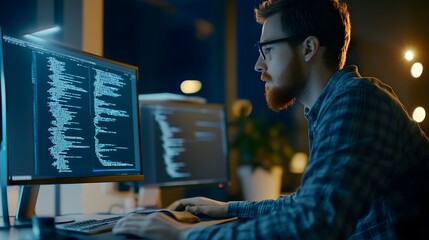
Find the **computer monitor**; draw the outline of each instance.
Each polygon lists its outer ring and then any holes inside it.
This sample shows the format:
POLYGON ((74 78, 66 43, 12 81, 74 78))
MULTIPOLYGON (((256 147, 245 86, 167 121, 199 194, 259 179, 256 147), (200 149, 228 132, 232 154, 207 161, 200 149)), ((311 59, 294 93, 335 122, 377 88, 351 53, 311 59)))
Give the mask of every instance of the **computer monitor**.
POLYGON ((138 71, 137 67, 113 61, 87 53, 50 44, 6 35, 2 35, 0 30, 1 39, 0 46, 2 129, 2 174, 2 188, 6 185, 21 185, 21 194, 18 204, 16 220, 23 220, 33 217, 35 205, 40 184, 84 183, 143 180, 140 146, 137 87, 138 71))
POLYGON ((145 179, 139 183, 143 188, 154 187, 190 186, 215 184, 216 185, 228 183, 229 179, 229 168, 227 139, 226 118, 224 106, 220 104, 196 103, 169 101, 157 101, 139 100, 142 153, 145 179))

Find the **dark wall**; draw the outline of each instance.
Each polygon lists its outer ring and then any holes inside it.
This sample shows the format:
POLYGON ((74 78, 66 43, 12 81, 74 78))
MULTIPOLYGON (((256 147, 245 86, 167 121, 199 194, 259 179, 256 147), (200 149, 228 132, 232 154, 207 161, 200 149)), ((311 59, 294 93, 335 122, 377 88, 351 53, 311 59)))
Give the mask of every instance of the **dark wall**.
POLYGON ((36 16, 37 18, 37 1, 17 0, 12 1, 4 0, 0 0, 0 25, 2 29, 10 34, 19 35, 27 33, 32 31, 36 27, 37 21, 36 16))
POLYGON ((166 5, 155 5, 147 1, 126 0, 122 1, 104 0, 104 55, 110 58, 136 65, 140 68, 140 74, 139 93, 146 93, 165 92, 180 93, 180 83, 186 79, 199 79, 202 83, 204 88, 196 95, 205 97, 210 102, 216 102, 223 103, 225 98, 224 45, 225 40, 224 29, 225 19, 224 10, 225 6, 224 1, 213 0, 165 1, 166 5))

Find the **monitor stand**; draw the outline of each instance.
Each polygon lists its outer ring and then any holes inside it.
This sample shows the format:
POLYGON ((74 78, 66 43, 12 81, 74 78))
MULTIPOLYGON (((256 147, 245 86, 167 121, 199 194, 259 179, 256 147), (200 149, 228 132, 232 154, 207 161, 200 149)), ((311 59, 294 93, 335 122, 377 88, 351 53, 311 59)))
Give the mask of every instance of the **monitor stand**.
POLYGON ((31 227, 32 216, 35 216, 35 212, 36 204, 40 186, 38 185, 26 185, 24 186, 20 186, 20 190, 18 202, 14 224, 15 227, 31 227))
POLYGON ((140 186, 138 192, 137 207, 148 208, 160 208, 161 204, 161 194, 160 187, 158 186, 140 186))
POLYGON ((4 184, 2 183, 2 179, 0 179, 0 189, 1 199, 0 197, 2 208, 2 217, 0 220, 0 229, 4 228, 8 228, 10 227, 9 212, 8 205, 7 188, 6 184, 4 184))
MULTIPOLYGON (((32 218, 37 215, 35 211, 36 207, 37 199, 40 187, 39 185, 24 185, 20 186, 20 190, 17 208, 16 210, 16 214, 13 225, 15 227, 32 227, 32 218)), ((64 217, 58 216, 60 217, 55 217, 55 223, 60 223, 71 222, 75 219, 68 217, 64 217)))

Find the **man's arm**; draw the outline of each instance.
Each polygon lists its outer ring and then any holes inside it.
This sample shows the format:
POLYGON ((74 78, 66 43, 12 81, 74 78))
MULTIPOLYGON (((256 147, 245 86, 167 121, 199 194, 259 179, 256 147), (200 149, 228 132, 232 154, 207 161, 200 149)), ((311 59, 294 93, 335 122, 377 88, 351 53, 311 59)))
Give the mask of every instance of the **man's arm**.
POLYGON ((179 200, 171 204, 167 209, 179 211, 184 210, 194 213, 202 213, 211 217, 224 218, 230 217, 249 218, 264 215, 287 208, 293 208, 295 193, 285 196, 281 196, 276 200, 266 200, 258 202, 248 201, 242 201, 222 202, 203 197, 187 198, 179 200))
POLYGON ((247 219, 256 217, 261 216, 272 213, 276 211, 281 211, 287 209, 292 210, 294 207, 295 192, 289 195, 281 196, 276 200, 265 200, 257 202, 251 201, 244 201, 228 202, 228 212, 229 216, 236 216, 243 219, 247 219))

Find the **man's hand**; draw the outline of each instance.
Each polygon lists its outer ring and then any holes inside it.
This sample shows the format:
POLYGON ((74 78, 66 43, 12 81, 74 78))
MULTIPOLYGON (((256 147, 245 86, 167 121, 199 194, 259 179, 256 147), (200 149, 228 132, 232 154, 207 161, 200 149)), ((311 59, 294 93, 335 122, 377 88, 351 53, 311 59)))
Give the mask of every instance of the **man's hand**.
POLYGON ((229 217, 227 210, 227 203, 225 202, 218 201, 203 197, 197 197, 193 198, 188 198, 179 200, 171 204, 168 209, 172 210, 181 211, 185 210, 194 213, 202 213, 208 216, 212 217, 221 218, 225 218, 229 217))
POLYGON ((172 218, 162 213, 152 213, 148 215, 136 214, 131 214, 118 221, 112 230, 114 234, 121 234, 134 236, 143 238, 154 239, 161 239, 159 240, 170 239, 175 240, 184 239, 185 231, 193 227, 194 225, 179 222, 172 218))

